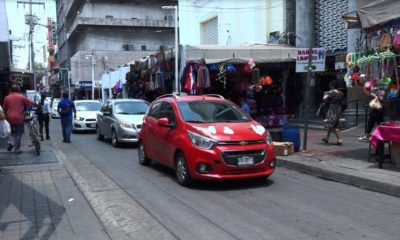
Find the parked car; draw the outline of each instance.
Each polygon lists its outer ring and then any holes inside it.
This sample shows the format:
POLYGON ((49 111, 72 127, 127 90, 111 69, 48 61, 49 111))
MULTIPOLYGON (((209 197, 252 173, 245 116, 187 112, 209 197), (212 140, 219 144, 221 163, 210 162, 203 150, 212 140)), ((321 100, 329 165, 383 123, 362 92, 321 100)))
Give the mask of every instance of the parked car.
POLYGON ((139 133, 141 129, 144 116, 148 108, 148 102, 138 99, 113 99, 106 102, 102 107, 100 111, 97 115, 97 122, 96 131, 98 140, 102 140, 105 138, 111 138, 111 142, 114 147, 117 147, 121 142, 128 143, 137 143, 139 138, 139 133))
POLYGON ((74 132, 79 131, 86 131, 91 130, 95 131, 96 129, 97 114, 100 110, 102 106, 101 102, 97 100, 76 100, 74 102, 76 110, 76 116, 74 116, 73 121, 73 129, 72 129, 74 132))
POLYGON ((151 104, 144 120, 140 134, 138 155, 140 164, 148 165, 153 159, 175 170, 176 178, 180 185, 189 185, 193 179, 201 180, 222 180, 263 177, 268 177, 274 172, 276 159, 273 148, 271 134, 261 125, 252 119, 235 104, 218 95, 186 96, 166 95, 158 98, 151 104))
POLYGON ((57 110, 58 104, 60 100, 59 98, 54 98, 51 104, 51 116, 53 119, 60 118, 60 116, 57 110))

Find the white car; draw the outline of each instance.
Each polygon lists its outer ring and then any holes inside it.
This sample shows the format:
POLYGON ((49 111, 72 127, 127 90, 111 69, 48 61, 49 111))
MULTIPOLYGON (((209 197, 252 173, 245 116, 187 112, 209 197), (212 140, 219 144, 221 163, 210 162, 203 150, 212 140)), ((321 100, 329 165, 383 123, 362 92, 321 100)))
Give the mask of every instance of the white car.
POLYGON ((60 100, 61 99, 56 98, 54 99, 53 100, 51 108, 51 116, 53 119, 60 118, 60 116, 57 110, 58 104, 60 100))
POLYGON ((86 131, 90 130, 94 131, 96 130, 97 114, 100 110, 102 106, 102 102, 95 100, 76 100, 74 102, 76 110, 76 116, 74 116, 73 121, 73 125, 72 129, 74 132, 79 131, 86 131))

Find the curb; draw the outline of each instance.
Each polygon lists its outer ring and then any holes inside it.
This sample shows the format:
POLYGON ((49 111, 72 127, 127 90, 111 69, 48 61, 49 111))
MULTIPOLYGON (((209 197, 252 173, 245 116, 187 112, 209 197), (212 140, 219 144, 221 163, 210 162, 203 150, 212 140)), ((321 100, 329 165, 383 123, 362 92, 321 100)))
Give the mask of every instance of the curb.
POLYGON ((287 169, 309 174, 321 178, 331 180, 338 182, 355 186, 362 188, 398 197, 400 197, 400 185, 393 184, 386 182, 380 181, 373 179, 367 178, 364 176, 357 176, 356 174, 352 174, 341 172, 326 168, 313 166, 313 165, 288 159, 277 156, 277 167, 283 167, 287 169))

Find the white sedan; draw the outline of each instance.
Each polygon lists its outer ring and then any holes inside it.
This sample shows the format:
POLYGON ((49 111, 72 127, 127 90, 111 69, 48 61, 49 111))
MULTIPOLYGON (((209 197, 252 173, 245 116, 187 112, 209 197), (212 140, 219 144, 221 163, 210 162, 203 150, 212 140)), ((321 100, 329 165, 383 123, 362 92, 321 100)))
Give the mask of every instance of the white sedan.
POLYGON ((58 99, 53 99, 51 106, 51 116, 53 119, 60 118, 60 116, 57 110, 58 104, 60 100, 61 99, 56 98, 58 99))
POLYGON ((96 123, 97 119, 96 118, 97 112, 99 112, 101 108, 102 104, 100 101, 94 100, 76 100, 74 102, 76 110, 76 116, 74 116, 73 121, 73 127, 72 129, 74 132, 79 131, 88 131, 90 130, 95 131, 96 129, 96 123))

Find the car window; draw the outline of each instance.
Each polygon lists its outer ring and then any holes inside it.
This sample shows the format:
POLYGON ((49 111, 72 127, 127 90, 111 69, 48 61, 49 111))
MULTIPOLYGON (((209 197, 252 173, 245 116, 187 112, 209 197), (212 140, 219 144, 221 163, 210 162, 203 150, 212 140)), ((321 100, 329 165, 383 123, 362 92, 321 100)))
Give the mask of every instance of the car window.
POLYGON ((159 118, 168 118, 170 121, 170 123, 175 123, 175 116, 172 105, 168 102, 164 102, 161 106, 159 113, 159 118))
POLYGON ((237 122, 250 121, 249 117, 239 110, 237 106, 229 102, 225 101, 208 101, 205 100, 201 101, 184 101, 178 102, 178 107, 184 121, 189 122, 237 122))
POLYGON ((153 104, 150 110, 148 115, 157 119, 159 118, 159 113, 161 106, 162 102, 158 102, 154 104, 153 104))
POLYGON ((114 105, 115 114, 137 115, 144 115, 146 112, 148 108, 148 104, 146 102, 138 101, 127 101, 125 102, 115 102, 114 105))
POLYGON ((101 108, 101 103, 99 102, 76 102, 75 105, 77 111, 99 111, 101 108))

